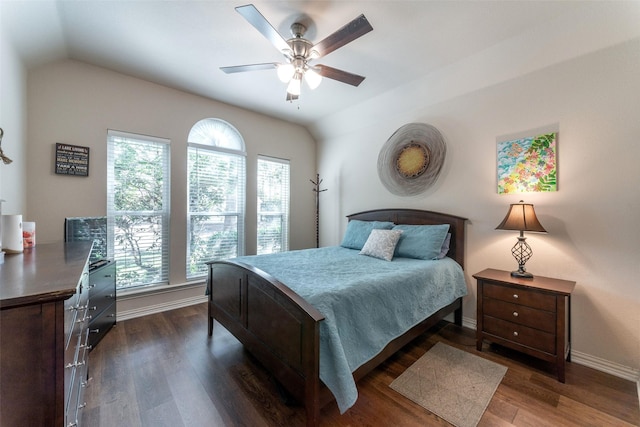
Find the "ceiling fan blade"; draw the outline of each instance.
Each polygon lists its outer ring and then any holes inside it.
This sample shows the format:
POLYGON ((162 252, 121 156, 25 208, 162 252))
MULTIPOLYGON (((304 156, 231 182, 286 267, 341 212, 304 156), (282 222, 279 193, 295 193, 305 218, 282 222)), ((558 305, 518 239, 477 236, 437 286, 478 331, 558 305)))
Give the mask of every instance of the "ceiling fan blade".
POLYGON ((274 28, 266 19, 255 7, 252 3, 247 5, 241 6, 235 8, 238 13, 239 13, 264 36, 268 40, 282 53, 290 49, 290 47, 286 41, 274 28))
POLYGON ((317 73, 324 77, 339 81, 343 83, 349 84, 357 87, 365 78, 365 77, 351 73, 331 67, 324 65, 318 64, 313 67, 317 73))
POLYGON ((373 28, 363 14, 361 15, 321 41, 314 45, 313 49, 317 51, 321 57, 326 55, 367 33, 373 30, 373 28))
POLYGON ((254 64, 235 66, 220 67, 220 70, 228 74, 233 73, 252 71, 264 70, 271 69, 275 69, 280 64, 276 63, 261 63, 259 64, 254 64))

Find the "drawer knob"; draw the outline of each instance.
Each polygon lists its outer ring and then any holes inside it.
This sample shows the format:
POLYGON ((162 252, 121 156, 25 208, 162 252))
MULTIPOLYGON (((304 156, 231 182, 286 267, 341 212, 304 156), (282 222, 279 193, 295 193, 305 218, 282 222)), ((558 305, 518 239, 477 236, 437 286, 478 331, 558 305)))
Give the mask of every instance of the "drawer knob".
POLYGON ((517 337, 519 335, 517 331, 515 331, 514 330, 513 335, 517 337))
POLYGON ((519 298, 518 294, 514 294, 513 297, 514 299, 518 299, 519 298))
POLYGON ((518 317, 519 315, 517 311, 514 311, 513 314, 514 317, 518 317))

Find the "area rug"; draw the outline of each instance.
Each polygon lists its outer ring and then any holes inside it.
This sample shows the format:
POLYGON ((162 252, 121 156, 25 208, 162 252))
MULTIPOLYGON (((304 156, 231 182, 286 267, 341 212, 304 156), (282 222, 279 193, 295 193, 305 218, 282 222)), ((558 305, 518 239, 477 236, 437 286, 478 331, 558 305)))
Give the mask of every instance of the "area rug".
POLYGON ((506 367, 439 342, 390 384, 391 388, 457 427, 475 427, 480 420, 499 384, 507 371, 506 367))

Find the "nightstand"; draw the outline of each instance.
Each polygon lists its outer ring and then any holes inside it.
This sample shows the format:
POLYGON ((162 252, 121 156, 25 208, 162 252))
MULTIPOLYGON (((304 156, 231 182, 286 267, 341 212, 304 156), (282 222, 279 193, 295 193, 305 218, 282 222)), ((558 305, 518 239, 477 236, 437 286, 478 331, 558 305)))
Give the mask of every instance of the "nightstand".
POLYGON ((539 276, 529 279, 523 279, 512 277, 509 272, 495 269, 486 269, 472 276, 477 279, 477 350, 482 351, 482 344, 485 339, 546 361, 555 363, 557 370, 557 377, 560 382, 565 382, 565 361, 570 359, 570 298, 576 282, 539 276))

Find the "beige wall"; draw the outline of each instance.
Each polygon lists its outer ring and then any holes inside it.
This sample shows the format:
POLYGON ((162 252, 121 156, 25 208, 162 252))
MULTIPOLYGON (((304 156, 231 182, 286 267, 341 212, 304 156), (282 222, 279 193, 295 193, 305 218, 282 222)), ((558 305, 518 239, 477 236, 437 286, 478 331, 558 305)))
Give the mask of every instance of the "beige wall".
POLYGON ((75 61, 62 61, 42 66, 28 73, 28 137, 27 160, 25 166, 27 173, 27 207, 25 220, 36 221, 38 243, 63 240, 64 218, 74 216, 98 216, 106 214, 106 146, 107 128, 171 139, 171 248, 170 283, 175 284, 185 283, 186 213, 186 140, 190 129, 200 119, 210 117, 222 118, 235 126, 244 138, 247 150, 247 194, 246 253, 256 253, 256 163, 258 154, 291 159, 291 249, 297 249, 315 246, 315 204, 309 181, 316 173, 316 143, 305 128, 200 97, 75 61), (53 171, 53 156, 56 142, 90 147, 90 177, 57 176, 53 171))
MULTIPOLYGON (((488 267, 512 270, 517 266, 509 251, 516 241, 516 233, 493 230, 506 214, 509 204, 522 199, 535 204, 536 211, 548 234, 528 234, 528 241, 535 253, 526 266, 531 273, 577 281, 572 310, 574 354, 583 362, 593 358, 602 366, 612 362, 622 374, 632 378, 640 373, 640 261, 638 213, 640 209, 640 144, 638 140, 640 133, 640 38, 623 44, 446 99, 424 107, 406 110, 402 106, 419 104, 420 100, 410 94, 385 94, 384 99, 396 98, 394 106, 374 105, 331 119, 330 129, 350 129, 343 133, 335 132, 319 141, 319 171, 329 190, 321 196, 321 245, 338 244, 346 225, 345 215, 362 210, 385 207, 411 207, 452 213, 467 218, 466 274, 469 290, 464 306, 464 317, 475 324, 475 282, 470 275, 488 267), (436 184, 420 196, 402 197, 389 194, 377 176, 377 159, 381 146, 396 129, 409 122, 426 122, 442 131, 448 150, 445 165, 436 184), (559 192, 498 195, 496 189, 496 137, 549 125, 559 126, 559 192)), ((438 91, 444 81, 424 80, 434 86, 413 85, 413 93, 438 91)))
POLYGON ((0 126, 4 132, 4 137, 2 141, 2 148, 6 156, 14 161, 7 165, 0 161, 0 200, 6 200, 2 207, 2 214, 21 214, 26 212, 26 171, 23 167, 26 149, 27 118, 26 113, 26 72, 23 67, 16 51, 8 42, 2 26, 0 24, 0 126))

